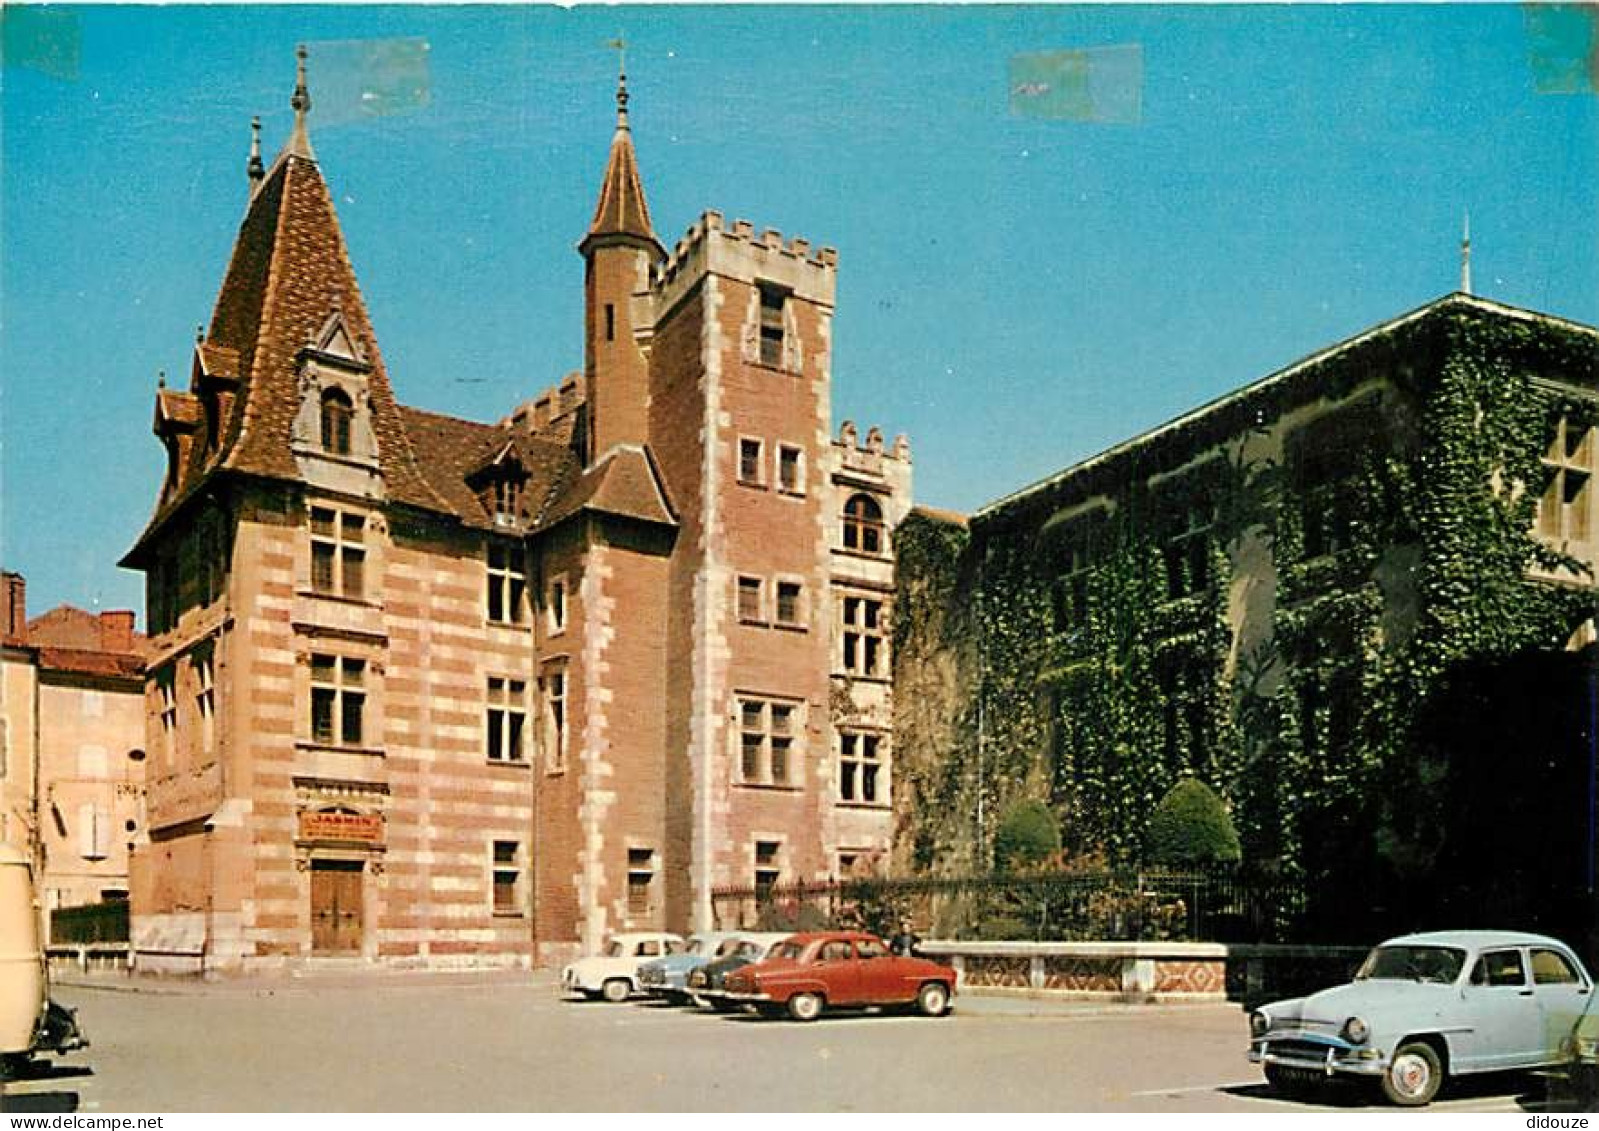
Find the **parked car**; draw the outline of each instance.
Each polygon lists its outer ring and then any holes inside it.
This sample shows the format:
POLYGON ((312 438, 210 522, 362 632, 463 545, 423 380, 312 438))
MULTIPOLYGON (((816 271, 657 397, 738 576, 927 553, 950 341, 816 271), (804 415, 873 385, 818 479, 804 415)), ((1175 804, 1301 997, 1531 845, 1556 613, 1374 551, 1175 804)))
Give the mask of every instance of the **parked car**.
POLYGON ((794 1020, 813 1021, 826 1009, 874 1006, 913 1005, 926 1015, 936 1017, 948 1013, 954 993, 954 970, 924 959, 893 955, 879 938, 857 931, 798 933, 779 945, 771 957, 730 973, 725 982, 727 1000, 752 1003, 765 1015, 778 1016, 785 1010, 794 1020))
POLYGON ((725 979, 732 972, 769 957, 779 945, 793 936, 787 932, 759 932, 742 934, 732 952, 691 972, 686 986, 694 1000, 721 1012, 742 1008, 741 1004, 729 1000, 725 993, 725 979))
POLYGON ((685 985, 690 973, 715 959, 729 954, 739 945, 739 935, 727 932, 710 932, 690 936, 685 948, 679 952, 645 963, 638 968, 638 983, 645 994, 677 1004, 685 1004, 691 999, 685 985))
POLYGON ((679 952, 684 944, 680 935, 661 932, 634 932, 614 934, 600 954, 581 958, 563 968, 561 983, 564 992, 581 994, 591 999, 603 997, 607 1001, 620 1002, 639 990, 638 970, 641 965, 653 959, 679 952))
POLYGON ((1576 1025, 1593 998, 1593 981, 1570 947, 1545 936, 1499 931, 1451 931, 1405 935, 1380 944, 1366 957, 1353 982, 1305 997, 1268 1004, 1252 1013, 1250 1060, 1262 1065, 1269 1084, 1290 1093, 1336 1075, 1379 1080, 1385 1096, 1396 1105, 1417 1106, 1429 1104, 1447 1078, 1481 1072, 1554 1066, 1569 1054, 1576 1025))

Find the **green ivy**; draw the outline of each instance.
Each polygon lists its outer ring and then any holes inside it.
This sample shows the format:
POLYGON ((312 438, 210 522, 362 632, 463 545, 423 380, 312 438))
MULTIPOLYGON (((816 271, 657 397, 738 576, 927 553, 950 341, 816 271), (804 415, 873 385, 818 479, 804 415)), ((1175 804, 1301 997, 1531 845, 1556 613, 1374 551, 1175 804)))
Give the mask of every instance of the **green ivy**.
POLYGON ((1440 815, 1430 807, 1449 751, 1434 750, 1418 723, 1457 664, 1535 649, 1556 650, 1595 609, 1595 591, 1582 563, 1553 554, 1531 533, 1546 474, 1539 462, 1557 417, 1592 421, 1593 402, 1558 389, 1593 383, 1595 355, 1590 336, 1456 307, 1357 358, 1342 354, 1327 369, 1324 388, 1338 397, 1383 374, 1386 442, 1371 444, 1338 489, 1351 494, 1336 553, 1308 556, 1302 501, 1277 461, 1246 460, 1238 439, 1221 449, 1223 473, 1205 486, 1215 505, 1208 589, 1172 600, 1147 475, 1129 475, 1084 588, 1082 616, 1056 630, 1049 588, 1064 566, 1040 520, 1009 510, 973 536, 956 524, 916 516, 900 528, 896 619, 897 785, 901 830, 918 846, 913 863, 927 868, 956 857, 986 868, 992 829, 982 820, 1019 798, 1047 796, 1060 817, 1066 848, 1128 863, 1137 856, 1150 812, 1176 781, 1192 775, 1214 788, 1231 810, 1247 859, 1315 883, 1351 873, 1351 860, 1380 861, 1399 871, 1426 867, 1440 815), (1269 636, 1246 649, 1235 638, 1228 607, 1232 554, 1248 539, 1269 545, 1277 580, 1269 636), (936 668, 960 685, 942 698, 907 691, 936 668), (1529 579, 1529 570, 1565 569, 1571 585, 1529 579))

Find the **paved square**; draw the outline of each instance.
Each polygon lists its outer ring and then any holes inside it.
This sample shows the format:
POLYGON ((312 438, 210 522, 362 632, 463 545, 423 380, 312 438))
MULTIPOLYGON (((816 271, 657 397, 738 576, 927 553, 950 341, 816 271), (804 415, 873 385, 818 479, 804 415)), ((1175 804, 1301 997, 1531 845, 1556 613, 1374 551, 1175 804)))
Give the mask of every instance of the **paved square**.
MULTIPOLYGON (((79 1009, 93 1047, 60 1061, 55 1074, 11 1084, 6 1109, 80 1112, 561 1110, 828 1111, 1019 1110, 1187 1112, 1294 1112, 1313 1108, 1270 1096, 1244 1055, 1246 1024, 1237 1005, 1150 1007, 1069 1005, 967 995, 946 1019, 870 1014, 828 1016, 808 1025, 671 1008, 637 1001, 620 1005, 561 1000, 549 973, 538 974, 322 976, 211 986, 176 985, 151 992, 60 986, 56 996, 79 1009)), ((1514 1076, 1458 1089, 1430 1111, 1515 1112, 1542 1110, 1540 1083, 1514 1076)), ((1384 1111, 1371 1092, 1340 1088, 1323 1099, 1324 1109, 1384 1111)))

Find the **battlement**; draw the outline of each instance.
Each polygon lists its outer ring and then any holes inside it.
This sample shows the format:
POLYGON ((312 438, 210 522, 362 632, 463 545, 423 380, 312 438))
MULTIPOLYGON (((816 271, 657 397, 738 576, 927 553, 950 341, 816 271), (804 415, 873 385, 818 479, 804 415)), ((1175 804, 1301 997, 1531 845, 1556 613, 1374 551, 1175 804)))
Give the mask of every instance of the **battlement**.
POLYGON ((891 447, 886 447, 883 433, 877 426, 869 427, 863 442, 854 421, 845 420, 841 426, 839 436, 832 444, 838 454, 839 466, 844 469, 875 476, 883 475, 886 470, 885 461, 909 465, 911 461, 911 450, 908 438, 904 433, 896 435, 891 447))
POLYGON ((585 398, 584 385, 581 372, 574 371, 565 376, 561 382, 542 391, 534 397, 518 405, 500 424, 505 427, 523 428, 532 433, 537 433, 569 413, 573 412, 583 405, 585 398))
POLYGON ((652 267, 651 287, 661 294, 707 270, 750 281, 770 281, 789 287, 800 296, 832 304, 833 278, 838 262, 838 251, 828 245, 814 250, 810 241, 802 237, 786 238, 776 229, 763 229, 758 235, 753 222, 737 218, 729 228, 720 212, 708 209, 688 229, 663 262, 652 267))

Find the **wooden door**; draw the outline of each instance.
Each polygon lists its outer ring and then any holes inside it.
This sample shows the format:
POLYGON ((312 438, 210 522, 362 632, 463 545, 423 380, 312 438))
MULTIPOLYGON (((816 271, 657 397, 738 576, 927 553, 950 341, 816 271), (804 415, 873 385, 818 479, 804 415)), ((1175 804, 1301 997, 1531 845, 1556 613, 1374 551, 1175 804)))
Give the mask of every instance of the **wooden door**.
POLYGON ((362 863, 358 861, 313 860, 311 874, 312 948, 316 953, 357 953, 361 950, 363 913, 362 898, 362 863))

